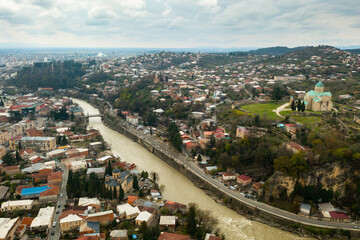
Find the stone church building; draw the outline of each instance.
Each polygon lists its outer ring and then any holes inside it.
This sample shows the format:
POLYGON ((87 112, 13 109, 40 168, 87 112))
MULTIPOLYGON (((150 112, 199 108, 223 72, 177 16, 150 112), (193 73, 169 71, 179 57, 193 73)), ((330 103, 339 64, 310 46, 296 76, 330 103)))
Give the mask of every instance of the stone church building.
MULTIPOLYGON (((323 84, 320 80, 315 86, 315 90, 311 90, 305 94, 304 99, 305 106, 306 110, 319 111, 330 111, 333 107, 332 100, 331 102, 332 94, 329 92, 324 92, 324 86, 323 84)), ((293 98, 291 98, 290 103, 290 105, 292 100, 293 102, 293 98)))

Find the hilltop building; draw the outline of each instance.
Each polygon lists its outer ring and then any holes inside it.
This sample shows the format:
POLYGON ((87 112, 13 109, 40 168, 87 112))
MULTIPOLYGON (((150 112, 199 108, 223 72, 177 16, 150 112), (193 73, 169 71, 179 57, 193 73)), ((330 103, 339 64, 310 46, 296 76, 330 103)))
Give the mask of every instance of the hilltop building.
MULTIPOLYGON (((323 84, 320 80, 315 86, 315 90, 311 90, 305 94, 304 99, 305 106, 306 110, 319 111, 329 111, 333 108, 332 99, 331 101, 332 96, 331 92, 324 92, 324 86, 323 84)), ((290 105, 293 100, 294 102, 294 100, 293 96, 290 100, 290 105)))

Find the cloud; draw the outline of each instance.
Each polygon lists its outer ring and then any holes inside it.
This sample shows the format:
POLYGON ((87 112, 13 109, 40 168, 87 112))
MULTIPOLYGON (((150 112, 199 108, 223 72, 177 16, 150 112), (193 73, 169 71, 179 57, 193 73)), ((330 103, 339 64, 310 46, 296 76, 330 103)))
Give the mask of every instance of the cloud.
POLYGON ((128 46, 155 47, 191 47, 209 45, 225 47, 235 46, 242 47, 252 46, 287 45, 306 45, 340 43, 347 45, 358 44, 360 37, 360 9, 356 7, 359 0, 299 0, 295 1, 283 0, 229 0, 225 1, 211 0, 74 0, 0 0, 0 42, 19 41, 19 39, 30 40, 38 44, 51 42, 60 45, 65 44, 69 46, 113 46, 124 47, 128 46))

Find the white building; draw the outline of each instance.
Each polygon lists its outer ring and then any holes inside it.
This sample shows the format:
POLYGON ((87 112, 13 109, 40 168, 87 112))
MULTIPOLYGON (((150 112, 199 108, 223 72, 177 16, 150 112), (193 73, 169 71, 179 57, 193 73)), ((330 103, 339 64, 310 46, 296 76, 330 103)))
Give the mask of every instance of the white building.
POLYGON ((127 203, 120 205, 117 206, 117 210, 119 214, 120 217, 125 217, 127 220, 135 218, 139 215, 140 211, 138 207, 134 207, 127 203))
POLYGON ((55 211, 55 207, 49 207, 48 205, 48 207, 40 209, 38 214, 37 217, 35 217, 30 226, 30 229, 33 230, 46 230, 51 227, 53 216, 55 211))
POLYGON ((19 217, 13 219, 7 218, 0 218, 0 239, 3 240, 13 240, 15 236, 15 232, 17 228, 20 223, 20 221, 19 217))
POLYGON ((87 168, 87 164, 85 160, 80 160, 78 161, 74 161, 70 163, 70 167, 72 171, 76 171, 80 170, 85 169, 87 168))
POLYGON ((14 200, 16 201, 11 201, 3 202, 1 205, 1 212, 17 210, 31 210, 33 205, 33 200, 14 200))
POLYGON ((140 212, 140 213, 135 219, 135 223, 139 226, 140 226, 142 222, 146 222, 148 225, 151 220, 153 215, 150 213, 146 211, 142 211, 144 212, 140 212))

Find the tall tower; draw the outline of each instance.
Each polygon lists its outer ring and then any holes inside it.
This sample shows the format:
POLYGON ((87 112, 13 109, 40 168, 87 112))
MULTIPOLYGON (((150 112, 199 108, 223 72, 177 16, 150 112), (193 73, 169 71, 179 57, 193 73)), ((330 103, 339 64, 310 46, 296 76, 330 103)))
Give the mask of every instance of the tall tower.
POLYGON ((324 92, 324 86, 322 82, 320 80, 315 86, 315 92, 320 93, 324 92))

